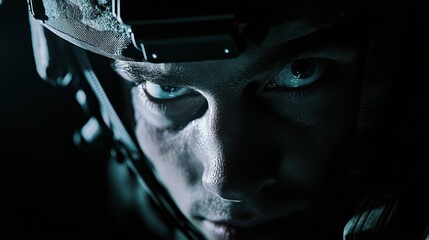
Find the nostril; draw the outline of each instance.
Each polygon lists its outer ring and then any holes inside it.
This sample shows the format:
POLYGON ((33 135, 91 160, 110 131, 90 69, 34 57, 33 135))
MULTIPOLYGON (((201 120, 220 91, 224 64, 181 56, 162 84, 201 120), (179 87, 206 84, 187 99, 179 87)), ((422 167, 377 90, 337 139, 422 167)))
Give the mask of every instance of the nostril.
POLYGON ((203 174, 203 177, 202 182, 205 189, 213 193, 224 200, 238 202, 244 201, 245 197, 243 194, 240 194, 236 191, 232 190, 233 188, 226 180, 225 178, 220 175, 207 174, 203 174))
POLYGON ((223 200, 234 202, 241 202, 245 200, 250 194, 243 194, 243 192, 239 193, 238 191, 234 191, 228 190, 218 184, 208 183, 210 182, 203 181, 203 186, 209 191, 213 193, 223 200))
POLYGON ((236 202, 242 202, 251 197, 261 189, 265 187, 274 183, 274 180, 254 179, 250 180, 242 177, 243 176, 236 176, 235 181, 220 174, 218 175, 203 174, 202 182, 205 189, 215 194, 219 197, 224 200, 236 202))

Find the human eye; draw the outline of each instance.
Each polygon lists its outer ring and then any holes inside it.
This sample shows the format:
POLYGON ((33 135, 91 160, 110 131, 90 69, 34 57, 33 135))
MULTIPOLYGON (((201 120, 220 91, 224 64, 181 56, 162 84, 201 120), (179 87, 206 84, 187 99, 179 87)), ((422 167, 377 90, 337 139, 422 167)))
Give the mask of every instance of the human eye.
POLYGON ((326 65, 324 61, 320 59, 312 58, 304 58, 290 61, 289 63, 282 67, 276 76, 268 83, 267 87, 269 88, 280 87, 284 88, 293 89, 303 87, 311 84, 315 82, 322 77, 326 69, 326 65))
POLYGON ((139 101, 135 102, 142 106, 141 110, 158 117, 158 125, 162 122, 165 123, 164 127, 173 128, 171 129, 179 128, 189 122, 193 119, 198 117, 197 113, 205 103, 205 98, 196 91, 189 87, 181 87, 156 83, 149 81, 144 81, 136 84, 136 96, 139 101))
POLYGON ((158 100, 170 100, 183 96, 194 94, 194 92, 192 89, 185 87, 170 86, 157 84, 152 82, 146 81, 144 84, 144 88, 147 94, 151 97, 158 100))

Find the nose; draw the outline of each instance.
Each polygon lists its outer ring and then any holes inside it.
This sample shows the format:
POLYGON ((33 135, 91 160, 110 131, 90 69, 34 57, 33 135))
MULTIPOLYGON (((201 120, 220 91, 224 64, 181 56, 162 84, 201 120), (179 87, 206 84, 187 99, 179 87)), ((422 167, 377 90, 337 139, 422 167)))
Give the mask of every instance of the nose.
POLYGON ((233 201, 243 201, 250 197, 261 189, 269 185, 274 183, 276 170, 280 162, 280 152, 276 147, 276 143, 274 138, 270 138, 267 128, 269 125, 267 119, 268 115, 262 111, 265 106, 259 106, 248 99, 234 97, 223 94, 222 96, 216 96, 208 97, 208 109, 206 113, 202 118, 199 126, 200 130, 199 144, 204 169, 202 177, 203 186, 209 191, 217 195, 223 199, 233 201))

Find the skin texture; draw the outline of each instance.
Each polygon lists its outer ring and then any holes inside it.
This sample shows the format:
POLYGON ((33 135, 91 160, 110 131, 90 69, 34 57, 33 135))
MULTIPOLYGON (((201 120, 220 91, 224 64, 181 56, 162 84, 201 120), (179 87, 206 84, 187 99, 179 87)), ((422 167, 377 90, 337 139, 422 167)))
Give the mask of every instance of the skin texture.
POLYGON ((115 61, 115 70, 123 78, 136 84, 130 91, 134 111, 136 136, 143 151, 154 166, 161 180, 184 215, 209 239, 284 239, 288 237, 295 239, 305 238, 312 228, 318 233, 314 224, 323 222, 328 207, 334 195, 343 185, 351 170, 347 153, 354 135, 359 108, 359 101, 362 72, 360 47, 344 39, 334 41, 328 40, 310 44, 299 44, 289 43, 265 49, 255 48, 234 59, 199 62, 158 64, 115 61), (309 84, 298 88, 272 87, 272 82, 278 74, 296 59, 309 59, 319 65, 320 75, 309 84), (167 100, 160 100, 151 95, 148 83, 187 88, 185 95, 167 100))

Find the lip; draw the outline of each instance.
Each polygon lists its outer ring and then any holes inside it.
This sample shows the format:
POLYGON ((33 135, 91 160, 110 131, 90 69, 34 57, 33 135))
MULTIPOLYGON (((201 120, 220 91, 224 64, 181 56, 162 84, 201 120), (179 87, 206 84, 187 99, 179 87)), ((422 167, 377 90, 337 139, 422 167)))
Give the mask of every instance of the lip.
POLYGON ((203 228, 209 233, 210 237, 216 240, 235 240, 236 238, 237 231, 237 227, 228 224, 206 220, 203 220, 202 225, 203 228))
POLYGON ((203 218, 200 219, 202 228, 209 238, 215 240, 237 240, 244 239, 248 240, 253 239, 273 239, 285 234, 294 234, 293 232, 297 230, 296 225, 303 220, 303 215, 299 213, 280 218, 269 220, 260 220, 254 223, 245 223, 231 219, 219 220, 210 220, 203 218))

